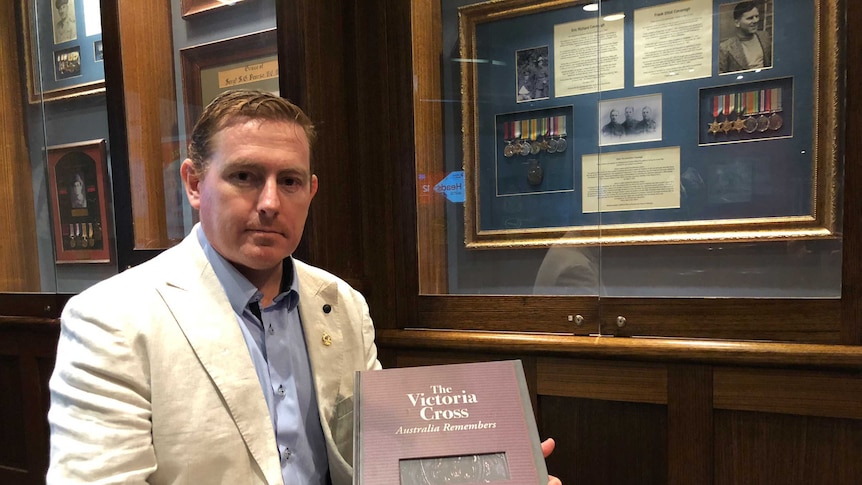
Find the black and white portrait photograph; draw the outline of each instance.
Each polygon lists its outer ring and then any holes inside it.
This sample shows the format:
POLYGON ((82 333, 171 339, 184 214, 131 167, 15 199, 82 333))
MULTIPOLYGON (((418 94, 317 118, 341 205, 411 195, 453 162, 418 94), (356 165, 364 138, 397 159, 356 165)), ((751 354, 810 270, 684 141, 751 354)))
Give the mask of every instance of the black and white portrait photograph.
POLYGON ((516 51, 516 96, 517 102, 525 102, 550 98, 550 72, 548 55, 549 51, 549 46, 544 46, 516 51))
POLYGON ((103 40, 99 40, 94 42, 94 59, 96 62, 104 60, 103 49, 103 40))
POLYGON ((718 56, 719 74, 726 74, 771 68, 773 64, 773 0, 768 0, 762 1, 744 1, 736 3, 724 4, 719 7, 719 15, 720 19, 718 56))
POLYGON ((598 118, 599 145, 603 146, 650 141, 660 141, 662 137, 661 115, 662 109, 662 94, 650 95, 599 101, 598 118))
POLYGON ((75 4, 75 0, 52 0, 52 9, 53 29, 54 43, 59 44, 77 39, 75 4))

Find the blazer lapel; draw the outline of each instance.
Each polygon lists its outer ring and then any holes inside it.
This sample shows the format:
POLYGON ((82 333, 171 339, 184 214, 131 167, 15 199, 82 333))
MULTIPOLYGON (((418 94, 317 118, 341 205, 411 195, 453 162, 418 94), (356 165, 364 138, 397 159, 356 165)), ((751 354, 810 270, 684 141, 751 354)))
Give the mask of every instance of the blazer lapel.
POLYGON ((222 396, 250 452, 270 483, 279 483, 283 481, 276 451, 277 448, 268 409, 239 325, 223 290, 198 243, 187 239, 189 250, 186 254, 191 261, 190 266, 174 272, 178 276, 167 282, 160 292, 199 360, 222 396))
MULTIPOLYGON (((299 280, 300 306, 300 314, 317 395, 318 404, 324 421, 328 420, 331 416, 332 407, 339 394, 344 363, 343 341, 340 323, 343 319, 336 283, 322 281, 302 269, 301 263, 297 262, 296 267, 299 280)), ((324 433, 328 431, 324 424, 324 433)))

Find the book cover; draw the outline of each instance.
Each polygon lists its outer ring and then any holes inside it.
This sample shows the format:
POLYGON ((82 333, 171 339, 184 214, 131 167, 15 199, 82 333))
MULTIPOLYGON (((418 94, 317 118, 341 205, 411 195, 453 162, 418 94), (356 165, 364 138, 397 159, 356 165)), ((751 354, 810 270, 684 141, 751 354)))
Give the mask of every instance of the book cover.
POLYGON ((516 360, 401 368, 356 372, 354 431, 354 485, 424 485, 486 483, 532 484, 547 485, 548 477, 521 362, 516 360))

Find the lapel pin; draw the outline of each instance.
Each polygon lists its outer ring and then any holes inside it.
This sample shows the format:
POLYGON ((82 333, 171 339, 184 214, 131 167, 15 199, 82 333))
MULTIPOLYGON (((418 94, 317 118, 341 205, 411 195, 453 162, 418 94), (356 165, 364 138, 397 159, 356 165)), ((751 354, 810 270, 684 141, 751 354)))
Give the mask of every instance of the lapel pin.
POLYGON ((328 333, 324 332, 322 336, 322 341, 325 346, 330 346, 332 343, 332 338, 328 333))

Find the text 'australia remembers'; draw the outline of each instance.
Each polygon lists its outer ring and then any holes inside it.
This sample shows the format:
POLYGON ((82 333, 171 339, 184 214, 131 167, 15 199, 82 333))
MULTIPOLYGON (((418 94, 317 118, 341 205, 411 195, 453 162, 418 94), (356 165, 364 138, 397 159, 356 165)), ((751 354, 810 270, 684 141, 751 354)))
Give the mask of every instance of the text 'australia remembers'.
POLYGON ((456 424, 440 421, 463 420, 470 418, 470 405, 478 403, 477 396, 464 390, 453 392, 453 388, 439 385, 431 385, 429 395, 423 392, 405 394, 413 408, 419 408, 418 416, 428 423, 423 426, 400 426, 395 434, 430 433, 446 431, 474 430, 496 428, 496 423, 484 423, 480 421, 471 423, 460 421, 456 424))

